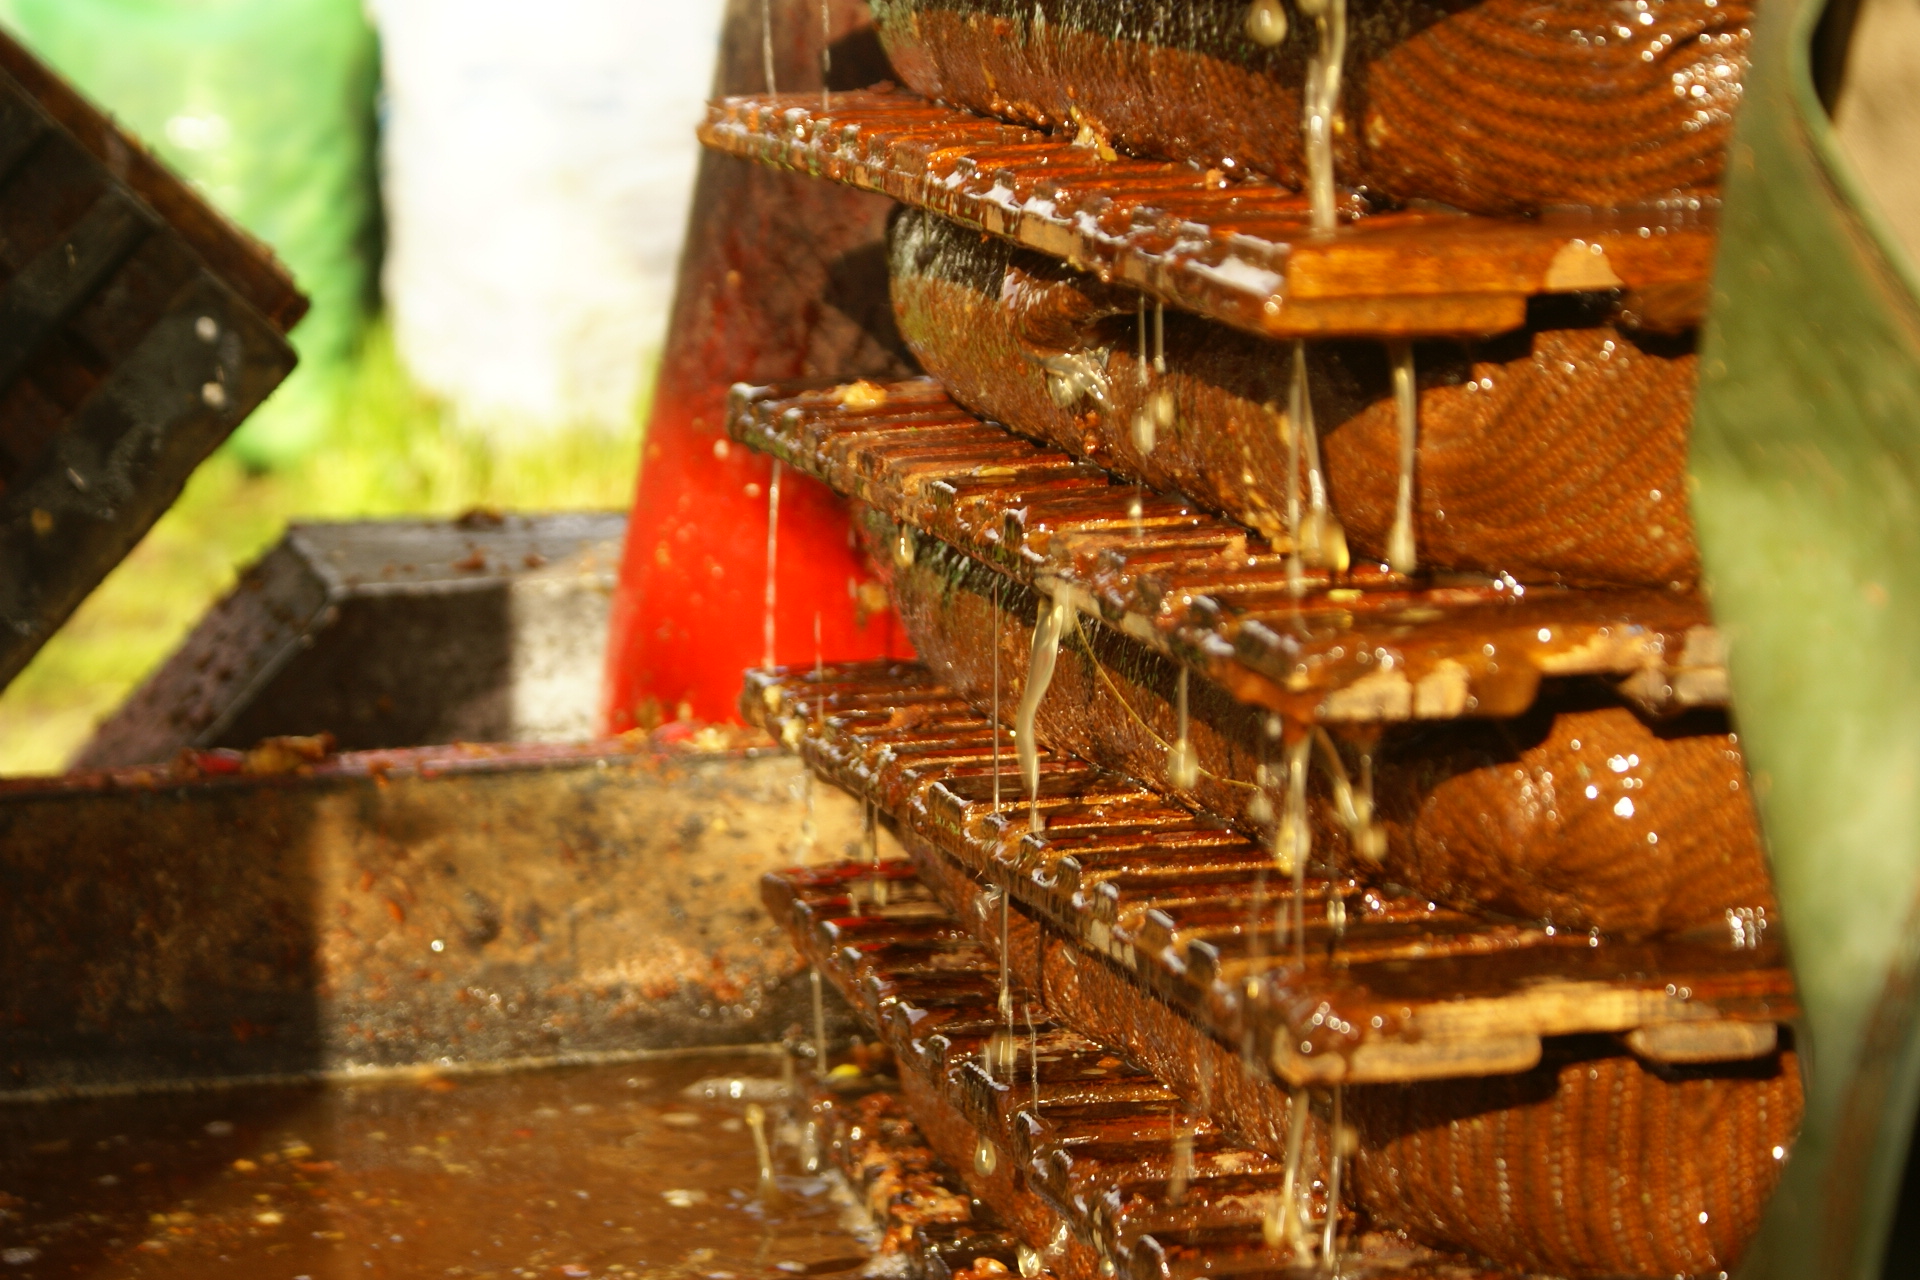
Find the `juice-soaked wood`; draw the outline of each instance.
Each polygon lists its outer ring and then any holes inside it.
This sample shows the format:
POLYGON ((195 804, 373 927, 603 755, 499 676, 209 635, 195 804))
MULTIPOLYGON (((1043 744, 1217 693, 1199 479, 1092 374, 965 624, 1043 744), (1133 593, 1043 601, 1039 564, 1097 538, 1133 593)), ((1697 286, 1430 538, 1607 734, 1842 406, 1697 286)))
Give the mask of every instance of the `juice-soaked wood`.
MULTIPOLYGON (((1309 747, 1305 801, 1313 843, 1324 859, 1362 859, 1376 877, 1447 905, 1627 938, 1758 927, 1778 914, 1740 746, 1723 712, 1707 708, 1654 720, 1587 680, 1551 680, 1523 716, 1333 729, 1309 747), (1355 794, 1372 802, 1368 820, 1356 824, 1355 794)), ((1045 694, 1032 709, 1035 741, 1134 779, 1188 807, 1219 816, 1259 842, 1270 842, 1286 785, 1284 746, 1271 736, 1272 718, 1129 636, 1076 619, 1064 629, 1045 694)), ((885 569, 889 597, 921 660, 940 683, 986 715, 1024 705, 1037 630, 1052 612, 1036 591, 933 539, 922 539, 910 565, 890 558, 891 539, 884 528, 868 545, 885 569)))
POLYGON ((925 534, 939 539, 1194 669, 1240 700, 1304 722, 1363 723, 1516 715, 1531 706, 1543 677, 1599 676, 1649 712, 1725 704, 1727 687, 1722 644, 1697 593, 1647 589, 1573 590, 1468 578, 1425 586, 1365 563, 1340 576, 1291 565, 1286 549, 1179 498, 1142 491, 1067 453, 1031 443, 954 406, 936 382, 918 379, 883 385, 736 387, 729 411, 729 434, 869 505, 899 528, 882 538, 908 561, 925 534))
MULTIPOLYGON (((1395 520, 1401 444, 1388 345, 1361 339, 1288 344, 1142 304, 1142 295, 930 214, 908 209, 889 224, 890 290, 898 329, 926 372, 973 413, 1165 492, 1178 492, 1277 541, 1286 538, 1303 455, 1354 556, 1386 562, 1395 520), (1314 424, 1314 437, 1297 440, 1295 416, 1314 424), (1295 407, 1297 378, 1307 397, 1295 407)), ((1526 584, 1691 587, 1699 573, 1686 492, 1686 460, 1696 362, 1691 335, 1650 331, 1602 294, 1534 299, 1524 328, 1486 340, 1428 340, 1413 348, 1418 426, 1409 521, 1420 563, 1431 569, 1506 575, 1526 584)))
POLYGON ((1004 1274, 1017 1268, 1019 1242, 1006 1231, 986 1205, 972 1197, 959 1177, 941 1163, 915 1125, 897 1092, 876 1088, 860 1094, 819 1087, 811 1100, 806 1120, 878 1231, 880 1258, 889 1261, 904 1257, 923 1280, 949 1280, 973 1273, 978 1262, 984 1275, 1004 1274))
MULTIPOLYGON (((765 881, 766 904, 810 957, 863 1000, 904 1056, 907 1099, 971 1168, 969 1182, 1008 1198, 1008 1164, 1082 1241, 1090 1241, 1130 1280, 1177 1280, 1271 1268, 1276 1250, 1254 1222, 1273 1212, 1272 1171, 1285 1160, 1285 1141, 1244 1151, 1220 1142, 1213 1125, 1222 1090, 1179 1091, 1179 1107, 1156 1082, 1048 1027, 1060 964, 1046 965, 1047 1010, 1006 1040, 1003 1013, 993 1005, 993 953, 1000 926, 940 871, 916 884, 891 862, 780 872, 765 881), (954 945, 955 931, 975 937, 973 951, 954 945), (927 891, 950 913, 933 920, 927 891)), ((1792 1055, 1692 1075, 1655 1070, 1591 1038, 1556 1041, 1547 1061, 1524 1076, 1346 1088, 1344 1113, 1356 1123, 1341 1212, 1342 1272, 1375 1275, 1390 1262, 1420 1276, 1485 1274, 1408 1250, 1400 1231, 1439 1249, 1466 1252, 1521 1271, 1581 1276, 1704 1274, 1734 1264, 1754 1228, 1799 1112, 1792 1055), (1611 1109, 1606 1125, 1586 1121, 1597 1106, 1611 1109)), ((1323 1190, 1330 1094, 1312 1099, 1303 1180, 1323 1190)), ((1029 990, 1020 971, 1012 988, 1024 1011, 1029 990)), ((1309 1212, 1324 1215, 1324 1196, 1314 1195, 1309 1212)))
POLYGON ((825 105, 813 94, 724 99, 712 105, 699 137, 709 148, 885 194, 1130 285, 1174 306, 1266 336, 1490 335, 1520 326, 1528 297, 1544 293, 1622 290, 1659 296, 1674 317, 1699 313, 1710 268, 1716 226, 1709 212, 1681 209, 1642 214, 1591 213, 1502 218, 1423 210, 1367 214, 1349 197, 1341 227, 1330 236, 1312 233, 1307 198, 1262 178, 1235 183, 1185 164, 1114 158, 1038 131, 933 104, 901 92, 859 91, 832 95, 825 105))
POLYGON ((1474 915, 1358 881, 1349 870, 1310 865, 1296 888, 1266 848, 1118 776, 1052 752, 1041 755, 1040 794, 1031 804, 1020 797, 1008 745, 1002 744, 1001 804, 994 804, 992 723, 934 685, 923 669, 894 665, 751 674, 741 710, 798 748, 817 773, 892 814, 905 838, 928 841, 978 877, 1004 882, 1044 923, 1109 961, 1234 1050, 1251 1044, 1279 1078, 1294 1084, 1403 1081, 1524 1071, 1540 1060, 1542 1037, 1598 1033, 1626 1034, 1649 1058, 1691 1061, 1758 1057, 1773 1051, 1776 1024, 1795 1015, 1793 987, 1773 939, 1726 934, 1633 942, 1474 915))
MULTIPOLYGON (((881 1032, 901 1065, 905 1099, 935 1150, 959 1165, 970 1188, 1029 1234, 1046 1219, 1019 1205, 1024 1195, 1041 1200, 1072 1237, 1027 1239, 1045 1267, 1061 1276, 1104 1276, 1103 1258, 1129 1280, 1250 1271, 1310 1274, 1310 1258, 1265 1240, 1263 1221, 1285 1185, 1284 1158, 1236 1146, 1210 1118, 1108 1048, 1056 1024, 1031 990, 1014 989, 1014 1034, 997 1005, 997 958, 937 904, 904 863, 806 868, 768 876, 763 891, 771 915, 787 927, 796 944, 881 1032)), ((1340 1208, 1343 1275, 1434 1280, 1486 1276, 1488 1271, 1414 1245, 1396 1232, 1369 1229, 1348 1200, 1340 1208)), ((1323 1114, 1313 1116, 1303 1169, 1324 1176, 1327 1144, 1323 1114)), ((1327 1209, 1324 1183, 1308 1193, 1308 1213, 1323 1219, 1327 1209)))
MULTIPOLYGON (((1629 13, 1604 0, 1495 0, 1442 6, 1396 0, 1351 0, 1340 121, 1331 138, 1335 168, 1344 181, 1393 200, 1422 198, 1482 211, 1714 197, 1745 65, 1752 6, 1743 0, 1664 0, 1627 27, 1629 13)), ((1319 38, 1308 9, 1233 0, 1141 0, 1120 6, 1073 0, 881 0, 873 9, 892 64, 911 89, 928 97, 1049 129, 1076 132, 1134 154, 1165 156, 1232 173, 1259 171, 1300 187, 1308 181, 1301 100, 1319 38)))

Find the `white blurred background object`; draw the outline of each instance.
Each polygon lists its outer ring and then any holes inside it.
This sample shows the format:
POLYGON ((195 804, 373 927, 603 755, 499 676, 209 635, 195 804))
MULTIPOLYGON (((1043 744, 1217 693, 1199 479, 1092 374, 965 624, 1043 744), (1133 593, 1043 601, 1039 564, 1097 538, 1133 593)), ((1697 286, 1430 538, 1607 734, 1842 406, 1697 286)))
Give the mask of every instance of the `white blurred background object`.
POLYGON ((447 400, 460 424, 496 437, 581 426, 629 429, 662 340, 697 159, 695 131, 710 82, 724 4, 717 0, 368 0, 383 42, 386 99, 383 156, 389 242, 384 283, 401 355, 420 384, 447 400))

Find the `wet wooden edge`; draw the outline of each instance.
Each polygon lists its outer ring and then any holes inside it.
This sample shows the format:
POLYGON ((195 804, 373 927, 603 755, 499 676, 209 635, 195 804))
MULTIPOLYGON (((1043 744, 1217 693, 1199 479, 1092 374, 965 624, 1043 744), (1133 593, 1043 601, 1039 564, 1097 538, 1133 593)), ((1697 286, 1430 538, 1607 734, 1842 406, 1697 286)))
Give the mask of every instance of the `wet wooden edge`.
MULTIPOLYGON (((1694 938, 1635 943, 1434 909, 1422 899, 1385 895, 1370 920, 1363 885, 1341 876, 1342 897, 1356 905, 1338 936, 1323 924, 1329 880, 1324 871, 1309 873, 1302 913, 1309 930, 1304 964, 1295 956, 1192 945, 1168 910, 1195 894, 1172 876, 1160 890, 1144 889, 1122 910, 1102 909, 1102 892, 1047 850, 1046 815, 1066 807, 1105 806, 1116 829, 1129 825, 1128 805, 1173 807, 1132 783, 1049 750, 1043 756, 1043 830, 1032 834, 1010 757, 1003 805, 965 801, 965 780, 992 766, 989 724, 917 666, 866 664, 819 672, 751 672, 741 710, 798 749, 816 774, 891 815, 903 831, 937 846, 978 880, 1002 884, 1047 926, 1114 964, 1129 978, 1236 1049, 1251 1037, 1277 1077, 1290 1083, 1392 1082, 1527 1070, 1538 1060, 1541 1037, 1734 1023, 1772 1025, 1797 1015, 1794 988, 1774 942, 1752 949, 1694 938), (884 707, 937 707, 944 723, 925 735, 935 746, 921 754, 884 707), (1416 935, 1395 944, 1403 922, 1420 919, 1423 907, 1448 936, 1442 946, 1416 935), (848 723, 862 713, 877 729, 866 738, 848 723), (1359 964, 1341 960, 1340 948, 1370 954, 1359 964)), ((1712 1051, 1734 1059, 1753 1057, 1758 1036, 1719 1029, 1695 1035, 1662 1031, 1640 1038, 1644 1056, 1696 1061, 1712 1051)), ((1247 874, 1265 855, 1250 841, 1235 836, 1242 884, 1259 878, 1261 932, 1294 898, 1285 876, 1247 874)), ((1218 900, 1221 913, 1250 913, 1254 894, 1218 900)), ((1149 838, 1142 866, 1160 855, 1149 838)), ((1078 834, 1098 828, 1095 817, 1073 828, 1078 834)))
POLYGON ((1263 178, 1234 183, 1187 164, 1115 158, 1029 128, 930 103, 903 92, 864 90, 832 94, 724 98, 710 105, 699 139, 713 150, 884 194, 1142 290, 1163 302, 1266 337, 1491 335, 1520 325, 1528 297, 1546 293, 1703 286, 1710 273, 1717 226, 1711 211, 1671 210, 1500 218, 1425 209, 1352 216, 1330 235, 1311 231, 1306 197, 1263 178))
POLYGON ((1567 589, 1486 580, 1422 584, 1364 564, 1339 577, 1308 569, 1294 583, 1284 548, 1182 499, 1145 491, 1057 450, 1034 444, 955 406, 931 378, 853 390, 813 384, 734 388, 726 426, 732 438, 818 479, 903 529, 890 540, 907 556, 916 537, 934 538, 1189 667, 1244 701, 1301 722, 1378 723, 1519 714, 1532 704, 1543 677, 1593 676, 1607 679, 1628 702, 1651 714, 1726 703, 1724 648, 1699 596, 1652 589, 1567 589))

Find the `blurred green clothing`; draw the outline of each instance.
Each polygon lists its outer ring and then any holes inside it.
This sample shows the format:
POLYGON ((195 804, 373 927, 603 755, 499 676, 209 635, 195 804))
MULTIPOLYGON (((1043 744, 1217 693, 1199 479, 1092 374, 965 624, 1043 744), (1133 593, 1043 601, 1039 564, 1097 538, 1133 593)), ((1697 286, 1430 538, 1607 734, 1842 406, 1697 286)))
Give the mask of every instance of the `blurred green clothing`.
POLYGON ((302 366, 236 434, 231 446, 252 466, 287 465, 316 448, 333 417, 342 374, 361 337, 372 300, 378 229, 374 112, 378 70, 377 45, 359 0, 0 0, 0 21, 245 228, 274 248, 314 305, 293 335, 302 366))

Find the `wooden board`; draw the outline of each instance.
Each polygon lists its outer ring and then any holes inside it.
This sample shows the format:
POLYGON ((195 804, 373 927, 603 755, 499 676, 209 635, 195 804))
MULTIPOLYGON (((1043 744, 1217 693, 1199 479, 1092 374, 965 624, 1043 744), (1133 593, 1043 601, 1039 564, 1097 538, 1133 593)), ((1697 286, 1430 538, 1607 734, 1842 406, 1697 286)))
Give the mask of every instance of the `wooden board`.
MULTIPOLYGON (((1261 1231, 1264 1209, 1285 1187, 1285 1157, 1236 1145, 1203 1111, 1192 1110, 1165 1085, 1096 1042, 1054 1022, 1033 991, 1015 990, 1013 1034, 997 1007, 997 961, 900 862, 873 867, 855 864, 774 874, 763 883, 766 903, 806 957, 869 1021, 896 1055, 907 1101, 934 1151, 963 1174, 969 1188, 1026 1240, 1032 1262, 1070 1280, 1096 1280, 1106 1258, 1126 1280, 1170 1280, 1250 1270, 1277 1276, 1315 1275, 1313 1251, 1268 1246, 1261 1231), (1066 1228, 1049 1240, 1050 1222, 1066 1228)), ((1360 1278, 1392 1275, 1410 1280, 1462 1280, 1498 1274, 1410 1244, 1391 1233, 1358 1233, 1363 1221, 1343 1206, 1340 1274, 1360 1278)), ((1327 1145, 1322 1116, 1309 1117, 1308 1168, 1323 1176, 1327 1145)), ((1314 1213, 1325 1216, 1326 1196, 1313 1194, 1314 1213)))
POLYGON ((1383 722, 1517 714, 1531 705, 1543 677, 1598 676, 1649 712, 1726 703, 1723 646, 1697 594, 1647 589, 1571 590, 1478 579, 1422 587, 1375 566, 1358 565, 1344 576, 1304 570, 1296 586, 1281 547, 1181 499, 1139 489, 1063 452, 1031 443, 956 407, 933 380, 887 383, 878 402, 831 386, 736 387, 728 417, 732 436, 864 503, 888 525, 880 540, 909 557, 919 537, 938 539, 1195 669, 1240 699, 1303 721, 1383 722))
POLYGON ((0 687, 10 680, 175 499, 191 473, 291 371, 296 359, 283 334, 304 312, 306 302, 268 251, 239 232, 17 45, 0 36, 0 687))
POLYGON ((1794 988, 1774 940, 1734 935, 1636 942, 1480 917, 1369 885, 1342 868, 1312 864, 1297 887, 1277 870, 1268 850, 1131 782, 1053 752, 1041 755, 1041 796, 1032 807, 1020 796, 1010 745, 1002 744, 1001 804, 994 805, 993 726, 914 665, 874 664, 750 675, 741 710, 799 749, 817 773, 894 817, 904 839, 936 847, 975 877, 999 881, 1045 924, 1101 956, 1231 1047, 1252 1044, 1277 1077, 1291 1083, 1390 1082, 1521 1071, 1539 1061, 1542 1037, 1602 1032, 1626 1036, 1643 1057, 1671 1061, 1739 1060, 1772 1052, 1776 1023, 1796 1016, 1794 988))
POLYGON ((924 101, 904 92, 866 92, 726 98, 711 105, 699 138, 711 149, 881 193, 1057 257, 1197 314, 1269 336, 1489 334, 1519 326, 1529 297, 1545 293, 1625 290, 1647 295, 1668 324, 1686 323, 1703 304, 1716 234, 1711 214, 1695 211, 1500 218, 1414 210, 1356 216, 1352 205, 1337 232, 1312 233, 1305 197, 1262 178, 1233 182, 1190 165, 1110 157, 1046 133, 924 101))

